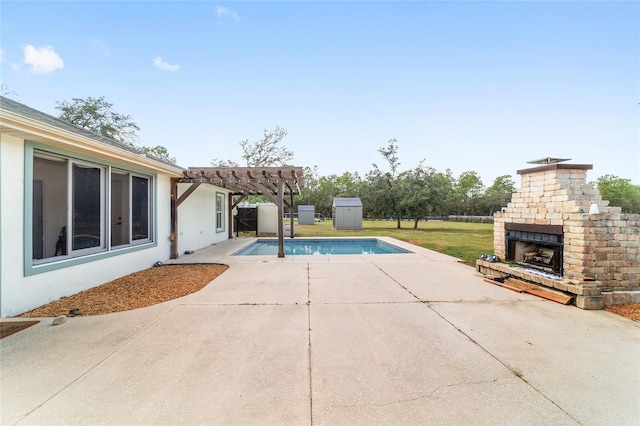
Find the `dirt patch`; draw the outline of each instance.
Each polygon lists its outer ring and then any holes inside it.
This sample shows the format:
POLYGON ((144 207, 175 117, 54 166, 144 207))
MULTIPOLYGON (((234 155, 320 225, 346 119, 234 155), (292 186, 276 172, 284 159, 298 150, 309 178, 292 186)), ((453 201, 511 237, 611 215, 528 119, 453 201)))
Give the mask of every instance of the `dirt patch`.
POLYGON ((127 275, 107 283, 81 292, 71 296, 62 298, 18 316, 26 318, 55 317, 68 314, 73 310, 77 309, 77 315, 86 316, 99 315, 135 309, 149 306, 182 297, 200 290, 229 268, 227 265, 213 264, 195 264, 193 265, 167 265, 151 268, 127 275))

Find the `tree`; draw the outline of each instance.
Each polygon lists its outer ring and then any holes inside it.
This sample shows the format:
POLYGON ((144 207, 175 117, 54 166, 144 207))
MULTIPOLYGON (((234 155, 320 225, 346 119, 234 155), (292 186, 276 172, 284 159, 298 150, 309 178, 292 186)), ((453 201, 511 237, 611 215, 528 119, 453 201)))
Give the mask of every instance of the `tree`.
POLYGON ((318 167, 315 165, 313 169, 308 167, 304 168, 305 184, 301 194, 296 199, 296 203, 299 204, 315 205, 315 212, 327 216, 331 215, 332 209, 333 198, 338 197, 358 197, 361 191, 361 186, 362 182, 358 173, 345 172, 341 175, 331 174, 333 175, 318 177, 318 167))
POLYGON ((108 138, 133 147, 137 141, 138 137, 137 133, 140 129, 130 116, 117 113, 112 110, 113 104, 107 101, 104 96, 96 98, 89 97, 85 99, 77 98, 72 98, 72 102, 62 101, 56 101, 56 109, 62 111, 58 118, 108 138))
POLYGON ((239 166, 235 161, 231 160, 223 160, 215 159, 215 158, 211 161, 211 165, 214 167, 237 167, 239 166))
POLYGON ((447 169, 444 173, 440 172, 436 172, 430 179, 431 187, 431 203, 432 205, 429 211, 430 215, 437 216, 444 216, 449 214, 450 210, 451 201, 454 197, 455 179, 451 170, 447 169))
MULTIPOLYGON (((60 119, 126 145, 135 147, 138 140, 137 133, 140 129, 132 118, 112 111, 113 104, 106 101, 105 96, 97 98, 89 97, 85 99, 73 98, 71 103, 66 101, 57 101, 56 109, 61 110, 60 119)), ((177 163, 176 158, 171 156, 165 146, 157 145, 152 147, 142 146, 138 148, 152 157, 173 164, 177 163)))
POLYGON ((404 172, 399 175, 400 192, 401 192, 400 210, 401 210, 414 220, 414 229, 417 229, 418 223, 421 218, 427 215, 429 194, 429 175, 432 171, 424 166, 422 160, 414 169, 404 172))
POLYGON ((315 201, 318 184, 318 166, 316 165, 312 167, 307 166, 303 168, 304 183, 304 187, 298 195, 296 195, 295 200, 296 205, 315 205, 315 201))
POLYGON ((263 138, 251 144, 247 138, 240 143, 243 153, 241 157, 245 160, 248 167, 261 167, 282 166, 293 159, 294 153, 284 146, 280 146, 281 142, 288 132, 278 126, 273 130, 264 129, 264 134, 263 138))
POLYGON ((611 206, 616 206, 621 207, 623 213, 640 213, 640 185, 633 185, 630 179, 626 179, 620 178, 614 175, 605 175, 598 178, 596 183, 601 196, 604 200, 608 200, 611 206))
MULTIPOLYGON (((288 132, 277 125, 274 130, 263 129, 264 134, 263 138, 251 144, 247 138, 239 143, 243 152, 241 156, 245 161, 247 167, 262 167, 283 166, 288 162, 293 159, 294 153, 284 146, 280 145, 288 132)), ((222 160, 214 158, 210 164, 215 167, 237 167, 240 165, 233 160, 222 160)))
POLYGON ((374 217, 384 217, 391 215, 397 219, 397 228, 401 227, 400 195, 400 186, 397 178, 399 165, 401 164, 397 156, 398 148, 396 137, 388 141, 388 146, 377 149, 378 151, 388 163, 389 171, 384 172, 374 163, 373 168, 367 175, 367 189, 364 197, 367 202, 369 210, 374 217))
POLYGON ((463 213, 466 216, 470 211, 473 215, 474 206, 474 202, 482 192, 483 188, 482 182, 475 171, 467 171, 462 173, 458 179, 456 187, 456 192, 462 203, 463 213))
POLYGON ((487 188, 483 198, 489 215, 493 215, 494 212, 507 205, 511 200, 512 196, 515 191, 515 183, 510 175, 504 175, 497 177, 491 187, 487 188))
POLYGON ((177 162, 176 158, 171 156, 168 151, 164 146, 156 145, 158 146, 152 147, 143 146, 140 148, 148 154, 161 160, 172 164, 176 164, 177 162))
POLYGON ((4 83, 0 83, 0 96, 7 97, 14 95, 12 96, 17 96, 17 93, 9 88, 9 86, 4 83))
POLYGON ((430 215, 437 216, 442 216, 446 208, 446 203, 452 192, 453 185, 451 180, 448 176, 436 171, 434 168, 425 166, 422 160, 413 170, 407 171, 400 174, 401 191, 401 210, 414 220, 414 229, 417 229, 419 221, 423 218, 430 215))

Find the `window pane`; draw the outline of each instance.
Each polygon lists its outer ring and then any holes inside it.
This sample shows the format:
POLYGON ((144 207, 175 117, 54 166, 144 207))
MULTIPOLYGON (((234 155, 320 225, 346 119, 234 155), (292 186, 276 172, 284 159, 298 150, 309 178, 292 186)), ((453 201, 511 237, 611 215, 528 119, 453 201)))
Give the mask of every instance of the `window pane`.
POLYGON ((68 162, 64 159, 33 157, 33 180, 32 217, 33 221, 32 236, 33 260, 44 259, 67 254, 67 219, 68 187, 67 182, 68 162))
POLYGON ((111 176, 111 246, 118 246, 130 243, 130 216, 129 212, 130 196, 130 176, 127 172, 113 170, 111 176))
POLYGON ((73 169, 73 215, 72 219, 73 233, 73 250, 78 250, 101 246, 101 169, 96 167, 74 164, 73 169))
POLYGON ((132 200, 132 240, 150 239, 149 228, 149 179, 133 176, 131 184, 132 200))

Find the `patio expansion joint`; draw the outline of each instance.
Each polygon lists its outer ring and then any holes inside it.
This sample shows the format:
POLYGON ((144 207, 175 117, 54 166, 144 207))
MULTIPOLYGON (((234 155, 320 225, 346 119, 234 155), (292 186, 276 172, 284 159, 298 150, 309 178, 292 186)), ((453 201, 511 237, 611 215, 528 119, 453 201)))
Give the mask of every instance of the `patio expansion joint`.
POLYGON ((310 298, 311 292, 311 268, 309 262, 306 263, 307 281, 307 300, 306 304, 307 314, 307 322, 308 330, 307 328, 308 348, 307 354, 308 360, 309 390, 309 424, 312 426, 314 417, 313 410, 313 377, 312 354, 312 343, 311 311, 310 306, 311 302, 310 298))
POLYGON ((371 262, 373 266, 383 273, 386 276, 412 296, 412 297, 416 299, 416 301, 420 301, 420 299, 417 295, 410 291, 407 287, 400 283, 400 282, 390 275, 374 262, 371 262))

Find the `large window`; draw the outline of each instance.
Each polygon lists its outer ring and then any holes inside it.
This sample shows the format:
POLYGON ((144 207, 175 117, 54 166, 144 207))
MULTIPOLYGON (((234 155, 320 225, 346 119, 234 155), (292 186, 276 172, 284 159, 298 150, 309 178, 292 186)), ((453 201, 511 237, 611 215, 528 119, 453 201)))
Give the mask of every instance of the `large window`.
POLYGON ((32 236, 32 256, 34 264, 104 252, 133 245, 152 242, 152 177, 113 168, 109 166, 34 150, 33 159, 32 236))

